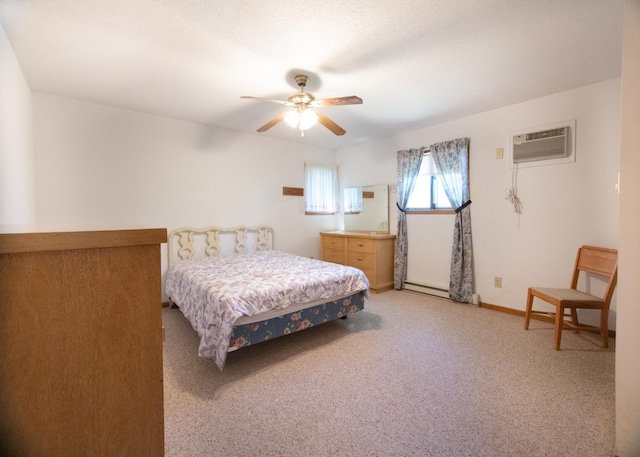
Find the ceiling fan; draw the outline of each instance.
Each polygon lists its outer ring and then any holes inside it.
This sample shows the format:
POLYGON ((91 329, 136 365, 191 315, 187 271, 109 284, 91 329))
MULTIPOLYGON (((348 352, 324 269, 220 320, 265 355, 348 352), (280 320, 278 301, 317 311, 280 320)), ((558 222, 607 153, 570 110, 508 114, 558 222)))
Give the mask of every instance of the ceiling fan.
POLYGON ((339 97, 316 100, 312 94, 304 90, 309 80, 307 75, 300 74, 295 77, 295 82, 299 86, 300 91, 290 95, 286 101, 248 96, 240 96, 242 98, 266 101, 281 104, 295 108, 297 110, 284 113, 276 117, 256 130, 263 133, 284 119, 290 126, 298 128, 303 137, 305 131, 317 122, 321 124, 338 136, 344 135, 347 131, 323 114, 312 109, 318 107, 339 106, 357 104, 362 104, 362 99, 356 96, 339 97))

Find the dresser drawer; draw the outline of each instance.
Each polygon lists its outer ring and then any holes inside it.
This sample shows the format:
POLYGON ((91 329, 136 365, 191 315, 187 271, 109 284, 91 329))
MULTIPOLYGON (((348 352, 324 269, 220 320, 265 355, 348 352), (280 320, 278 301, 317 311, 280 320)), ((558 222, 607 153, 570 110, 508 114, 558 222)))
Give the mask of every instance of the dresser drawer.
POLYGON ((322 260, 329 262, 337 263, 344 265, 346 262, 345 253, 344 249, 338 248, 334 249, 330 248, 324 248, 322 254, 322 260))
POLYGON ((362 269, 375 269, 375 257, 373 253, 357 252, 351 251, 347 251, 347 258, 346 265, 362 269))
POLYGON ((345 238, 337 236, 329 236, 323 235, 322 240, 322 245, 324 249, 328 248, 332 249, 345 250, 345 238))
POLYGON ((368 253, 375 253, 375 245, 376 241, 372 239, 354 238, 347 238, 347 251, 352 251, 368 253))

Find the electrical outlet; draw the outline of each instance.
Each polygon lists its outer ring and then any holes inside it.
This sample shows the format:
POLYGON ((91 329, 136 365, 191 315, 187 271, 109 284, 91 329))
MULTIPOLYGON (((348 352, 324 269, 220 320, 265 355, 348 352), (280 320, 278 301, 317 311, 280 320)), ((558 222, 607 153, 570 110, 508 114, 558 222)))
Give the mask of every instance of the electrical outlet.
POLYGON ((504 155, 504 151, 503 148, 497 148, 496 151, 496 159, 503 159, 504 155))
POLYGON ((502 288, 502 278, 500 277, 494 277, 494 287, 498 288, 502 288))

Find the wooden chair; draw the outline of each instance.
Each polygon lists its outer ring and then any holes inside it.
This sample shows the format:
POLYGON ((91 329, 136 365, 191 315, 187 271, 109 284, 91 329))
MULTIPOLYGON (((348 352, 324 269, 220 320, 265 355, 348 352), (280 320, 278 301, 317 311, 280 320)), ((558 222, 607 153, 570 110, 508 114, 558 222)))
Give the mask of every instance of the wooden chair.
POLYGON ((524 329, 528 330, 531 316, 535 314, 555 317, 555 349, 560 351, 561 335, 563 329, 592 331, 601 333, 602 347, 608 348, 608 318, 610 302, 617 282, 617 262, 618 250, 589 246, 582 246, 578 251, 570 287, 569 289, 558 288, 529 287, 528 293, 524 329), (609 280, 602 298, 576 289, 580 272, 592 274, 604 277, 609 280), (577 312, 578 308, 587 309, 600 309, 600 327, 579 324, 577 312), (534 311, 532 307, 534 296, 557 307, 555 312, 541 311, 534 311), (567 314, 565 310, 569 310, 571 314, 567 314), (571 317, 570 321, 564 319, 571 317))

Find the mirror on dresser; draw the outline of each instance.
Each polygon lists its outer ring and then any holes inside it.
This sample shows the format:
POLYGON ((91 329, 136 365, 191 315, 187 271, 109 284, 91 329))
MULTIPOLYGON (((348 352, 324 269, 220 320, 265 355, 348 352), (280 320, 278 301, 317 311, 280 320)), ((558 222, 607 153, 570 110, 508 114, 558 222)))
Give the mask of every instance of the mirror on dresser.
POLYGON ((389 233, 389 212, 388 185, 384 184, 372 186, 344 188, 344 231, 355 231, 372 232, 384 234, 389 233))

